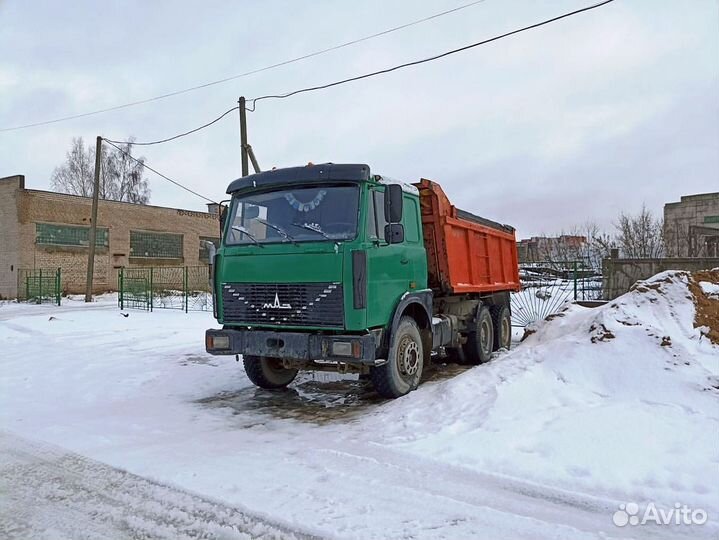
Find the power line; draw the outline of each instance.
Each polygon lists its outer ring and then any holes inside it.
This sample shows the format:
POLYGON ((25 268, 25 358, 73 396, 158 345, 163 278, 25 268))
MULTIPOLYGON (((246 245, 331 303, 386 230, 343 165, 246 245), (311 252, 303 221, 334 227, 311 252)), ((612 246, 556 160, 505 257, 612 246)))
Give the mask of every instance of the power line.
POLYGON ((168 138, 155 141, 145 142, 118 141, 106 139, 103 139, 110 143, 127 144, 134 146, 146 146, 164 143, 189 135, 208 127, 216 123, 230 113, 239 109, 239 105, 226 111, 218 117, 211 121, 201 126, 168 138))
POLYGON ((0 132, 12 131, 52 124, 95 115, 153 102, 217 85, 294 63, 337 50, 379 37, 450 14, 463 10, 481 3, 486 0, 476 0, 469 3, 394 27, 353 40, 286 60, 267 66, 228 77, 187 88, 144 99, 80 114, 67 116, 55 119, 5 128, 0 128, 0 132))
POLYGON ((486 44, 516 34, 549 24, 574 15, 601 7, 614 1, 615 0, 605 0, 596 4, 570 12, 518 29, 474 43, 455 49, 444 52, 431 57, 405 63, 381 70, 345 79, 322 85, 304 88, 282 94, 266 95, 248 100, 252 102, 252 108, 248 108, 249 111, 255 111, 257 101, 269 99, 284 99, 298 94, 320 90, 388 73, 408 67, 430 62, 436 60, 486 44))
POLYGON ((218 204, 217 202, 207 197, 206 197, 174 180, 163 174, 151 167, 145 162, 136 158, 118 146, 113 141, 103 138, 101 139, 106 142, 131 159, 143 167, 151 171, 164 179, 181 188, 203 199, 212 203, 218 204))
MULTIPOLYGON (((427 58, 402 64, 389 68, 323 85, 305 88, 283 94, 262 96, 248 100, 252 102, 252 108, 247 108, 248 111, 254 111, 257 101, 268 99, 283 99, 294 95, 323 89, 395 71, 403 68, 430 62, 460 52, 480 46, 512 35, 532 29, 587 11, 600 7, 615 0, 605 0, 605 1, 542 21, 538 23, 518 29, 478 42, 474 43, 427 58)), ((213 120, 199 127, 165 139, 147 142, 129 142, 104 140, 121 144, 128 144, 136 146, 143 146, 159 144, 177 139, 201 130, 212 125, 240 107, 234 107, 213 120)))

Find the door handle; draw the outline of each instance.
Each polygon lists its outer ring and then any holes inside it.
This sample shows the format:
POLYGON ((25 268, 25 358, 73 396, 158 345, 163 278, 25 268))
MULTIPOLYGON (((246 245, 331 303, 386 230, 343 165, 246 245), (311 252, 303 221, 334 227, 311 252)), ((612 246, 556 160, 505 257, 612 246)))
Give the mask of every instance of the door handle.
POLYGON ((403 257, 400 259, 400 263, 403 265, 405 265, 409 263, 409 259, 403 257))

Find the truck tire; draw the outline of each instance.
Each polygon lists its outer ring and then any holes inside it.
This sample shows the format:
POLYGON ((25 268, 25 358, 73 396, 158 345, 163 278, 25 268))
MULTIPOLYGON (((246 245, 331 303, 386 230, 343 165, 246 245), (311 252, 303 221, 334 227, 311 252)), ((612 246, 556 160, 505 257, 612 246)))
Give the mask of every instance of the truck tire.
POLYGON ((487 306, 480 304, 475 318, 471 323, 466 342, 463 346, 464 355, 466 363, 474 365, 485 363, 489 360, 493 351, 494 343, 494 326, 491 313, 487 306))
POLYGON ((371 369, 370 375, 375 390, 382 396, 388 398, 395 398, 403 396, 418 387, 421 378, 424 365, 423 345, 420 331, 415 321, 410 317, 405 316, 401 318, 398 326, 385 364, 371 369))
POLYGON ((298 372, 298 369, 287 369, 283 367, 281 359, 244 355, 243 360, 244 368, 247 375, 251 382, 257 386, 266 389, 275 389, 284 388, 294 380, 298 372))
POLYGON ((511 314, 509 307, 504 304, 497 306, 493 306, 491 311, 494 328, 494 349, 495 351, 503 348, 509 350, 511 346, 512 335, 511 314))

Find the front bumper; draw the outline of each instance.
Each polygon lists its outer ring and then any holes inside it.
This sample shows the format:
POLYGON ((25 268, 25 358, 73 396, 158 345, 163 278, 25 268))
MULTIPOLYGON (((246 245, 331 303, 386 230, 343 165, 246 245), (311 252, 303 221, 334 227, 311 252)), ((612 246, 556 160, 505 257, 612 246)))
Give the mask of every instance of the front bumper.
POLYGON ((332 361, 353 364, 376 365, 377 340, 373 334, 355 335, 325 335, 297 332, 231 329, 208 329, 206 333, 206 349, 209 354, 218 355, 228 355, 241 354, 298 360, 315 361, 332 361))

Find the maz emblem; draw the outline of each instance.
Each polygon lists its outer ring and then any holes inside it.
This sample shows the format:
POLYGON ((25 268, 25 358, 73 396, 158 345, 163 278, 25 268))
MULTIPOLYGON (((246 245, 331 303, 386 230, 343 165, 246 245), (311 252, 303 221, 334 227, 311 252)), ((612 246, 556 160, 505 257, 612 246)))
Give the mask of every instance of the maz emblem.
POLYGON ((262 307, 265 309, 271 308, 278 309, 292 309, 292 306, 288 303, 280 303, 279 298, 277 292, 273 303, 264 303, 262 307))

